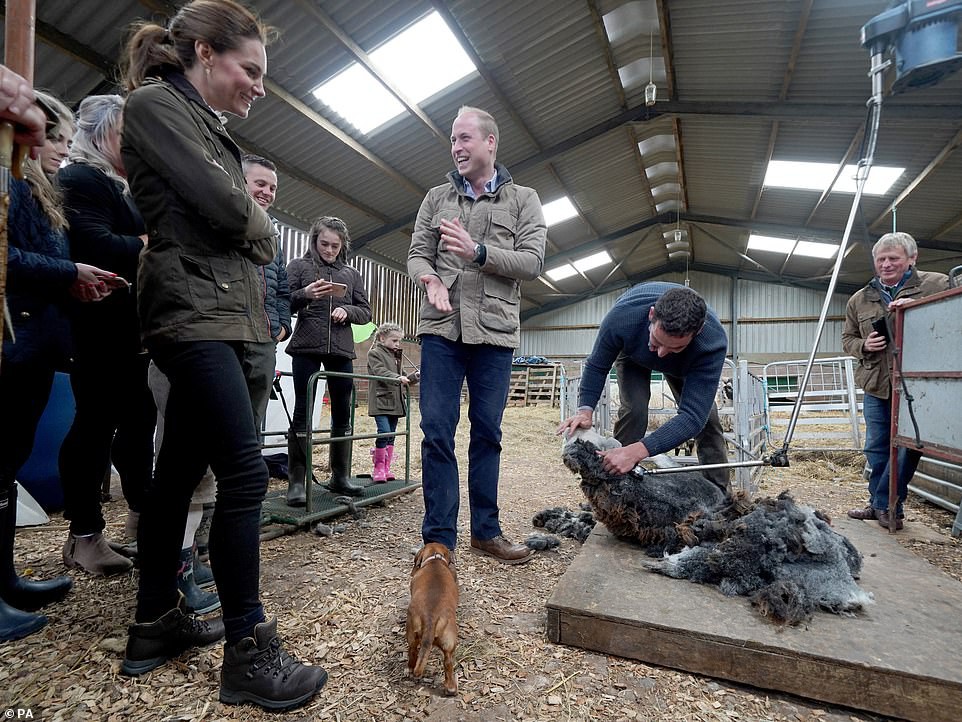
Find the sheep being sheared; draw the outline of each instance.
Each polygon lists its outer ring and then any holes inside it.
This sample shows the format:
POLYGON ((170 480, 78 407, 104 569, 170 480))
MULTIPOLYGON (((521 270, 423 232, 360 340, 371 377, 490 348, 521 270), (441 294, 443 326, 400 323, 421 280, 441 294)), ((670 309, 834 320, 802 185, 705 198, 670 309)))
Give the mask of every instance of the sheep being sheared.
POLYGON ((645 567, 671 577, 718 585, 723 594, 748 596, 762 614, 780 623, 795 624, 807 620, 819 608, 836 613, 851 613, 873 602, 872 595, 859 587, 855 582, 861 570, 862 557, 848 539, 832 529, 822 515, 808 507, 797 505, 786 491, 776 499, 766 498, 756 501, 752 510, 737 518, 720 522, 711 517, 695 520, 691 531, 699 540, 699 546, 690 546, 659 561, 645 563, 645 567))
POLYGON ((721 489, 698 472, 681 472, 655 477, 630 474, 612 474, 602 469, 602 459, 596 452, 599 447, 612 448, 611 441, 590 430, 579 430, 564 447, 562 458, 567 467, 582 476, 581 488, 591 505, 595 520, 601 522, 613 535, 639 542, 652 557, 677 551, 699 541, 689 532, 692 521, 724 504, 725 496, 721 489))
POLYGON ((848 539, 832 530, 824 516, 807 507, 797 505, 786 491, 776 499, 767 498, 748 503, 742 494, 725 497, 720 489, 695 471, 660 475, 610 474, 602 469, 596 446, 582 434, 563 448, 564 464, 581 475, 581 488, 592 505, 596 517, 613 535, 641 543, 650 555, 664 555, 664 559, 644 563, 647 568, 671 577, 718 585, 725 595, 748 595, 760 613, 778 623, 796 624, 809 618, 818 607, 837 613, 851 613, 872 602, 872 596, 856 585, 862 558, 848 539))

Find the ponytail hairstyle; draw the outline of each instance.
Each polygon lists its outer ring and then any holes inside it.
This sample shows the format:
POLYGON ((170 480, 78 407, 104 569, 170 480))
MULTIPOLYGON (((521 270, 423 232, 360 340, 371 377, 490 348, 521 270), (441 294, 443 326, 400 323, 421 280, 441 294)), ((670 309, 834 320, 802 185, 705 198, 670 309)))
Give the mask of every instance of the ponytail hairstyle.
MULTIPOLYGON (((32 194, 54 230, 63 231, 68 225, 63 209, 61 192, 43 170, 40 160, 27 158, 24 164, 24 177, 31 190, 32 194)), ((47 139, 56 139, 66 125, 72 130, 74 126, 74 117, 72 111, 61 101, 49 93, 42 91, 35 91, 36 95, 55 111, 58 118, 56 122, 48 121, 46 135, 47 139)))
POLYGON ((71 163, 82 163, 94 167, 122 186, 124 193, 129 193, 129 187, 126 179, 115 167, 104 151, 110 135, 122 126, 123 98, 118 95, 95 95, 86 97, 81 103, 76 118, 77 128, 69 154, 68 159, 71 163))
POLYGON ((262 23, 252 11, 234 0, 193 0, 181 8, 165 28, 156 23, 146 21, 133 25, 124 53, 123 64, 123 82, 128 92, 140 87, 148 77, 159 77, 171 71, 185 71, 196 63, 195 41, 207 42, 215 52, 222 52, 238 48, 243 40, 256 38, 266 46, 276 35, 275 29, 262 23))

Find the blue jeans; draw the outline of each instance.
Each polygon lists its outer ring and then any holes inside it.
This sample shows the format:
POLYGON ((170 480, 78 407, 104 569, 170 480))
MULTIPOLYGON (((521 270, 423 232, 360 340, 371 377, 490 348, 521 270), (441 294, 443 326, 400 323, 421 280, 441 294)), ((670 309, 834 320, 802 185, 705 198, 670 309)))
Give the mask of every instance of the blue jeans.
MULTIPOLYGON (((376 415, 374 417, 378 434, 392 433, 395 432, 398 424, 399 417, 388 415, 376 415)), ((395 440, 393 436, 391 437, 383 437, 377 438, 375 444, 376 448, 385 448, 389 445, 393 445, 395 440)))
POLYGON ((210 558, 222 604, 228 645, 252 635, 253 626, 265 618, 259 598, 259 540, 261 505, 268 485, 268 474, 261 450, 242 362, 244 343, 198 341, 167 344, 152 350, 155 363, 171 382, 165 417, 165 432, 152 481, 146 491, 138 528, 138 546, 141 570, 137 602, 137 622, 151 622, 174 607, 178 601, 177 572, 190 500, 194 489, 209 465, 217 478, 217 498, 210 536, 210 558))
MULTIPOLYGON (((867 461, 871 468, 868 486, 871 506, 877 510, 888 510, 889 496, 891 424, 891 401, 865 393, 863 399, 863 414, 866 425, 866 437, 864 451, 867 461)), ((898 497, 897 512, 901 514, 909 482, 914 475, 922 454, 915 450, 900 447, 897 454, 898 466, 898 497)))
POLYGON ((469 494, 471 535, 480 540, 488 540, 501 534, 497 501, 501 444, 501 422, 509 390, 513 349, 487 345, 470 345, 431 335, 422 336, 420 407, 421 411, 423 491, 425 513, 422 525, 422 538, 425 543, 438 542, 453 550, 456 545, 460 494, 459 472, 455 452, 455 434, 460 418, 460 401, 462 385, 466 378, 469 395, 468 416, 470 423, 467 478, 469 494))

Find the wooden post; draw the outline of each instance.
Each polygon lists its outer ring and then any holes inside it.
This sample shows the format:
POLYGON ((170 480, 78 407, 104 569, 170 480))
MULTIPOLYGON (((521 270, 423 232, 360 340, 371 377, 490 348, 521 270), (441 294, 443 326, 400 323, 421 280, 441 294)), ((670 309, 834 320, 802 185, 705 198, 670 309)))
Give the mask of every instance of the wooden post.
MULTIPOLYGON (((5 27, 5 65, 32 84, 34 63, 35 0, 9 0, 6 4, 5 27)), ((13 124, 4 121, 0 126, 0 195, 0 310, 0 343, 4 336, 4 323, 7 312, 6 297, 7 258, 8 254, 7 227, 9 173, 13 171, 18 177, 21 172, 21 162, 27 149, 15 149, 13 143, 13 124)))

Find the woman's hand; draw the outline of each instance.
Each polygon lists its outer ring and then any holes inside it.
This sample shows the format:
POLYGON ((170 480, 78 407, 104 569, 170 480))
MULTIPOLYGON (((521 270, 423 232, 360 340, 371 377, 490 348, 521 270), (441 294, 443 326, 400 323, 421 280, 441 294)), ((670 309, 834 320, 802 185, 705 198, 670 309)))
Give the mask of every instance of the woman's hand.
POLYGON ((331 282, 322 279, 313 282, 304 287, 305 296, 310 300, 317 300, 321 298, 332 296, 337 292, 337 287, 331 282))
POLYGON ((347 313, 343 307, 338 307, 333 309, 331 313, 331 317, 334 322, 339 323, 343 323, 347 321, 347 313))
POLYGON ((71 295, 81 301, 86 302, 99 301, 109 295, 112 289, 104 282, 104 277, 115 275, 88 264, 76 263, 77 276, 69 290, 71 295))

